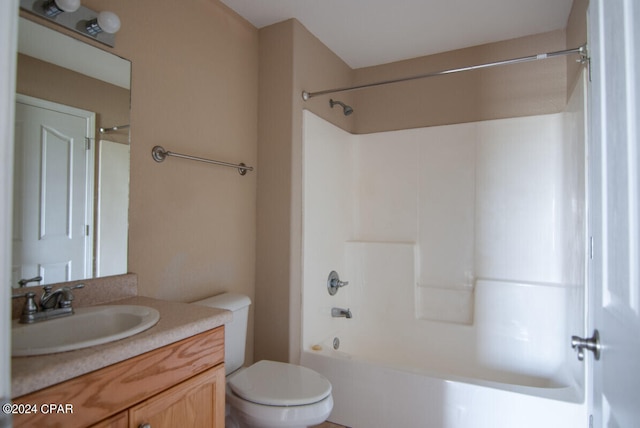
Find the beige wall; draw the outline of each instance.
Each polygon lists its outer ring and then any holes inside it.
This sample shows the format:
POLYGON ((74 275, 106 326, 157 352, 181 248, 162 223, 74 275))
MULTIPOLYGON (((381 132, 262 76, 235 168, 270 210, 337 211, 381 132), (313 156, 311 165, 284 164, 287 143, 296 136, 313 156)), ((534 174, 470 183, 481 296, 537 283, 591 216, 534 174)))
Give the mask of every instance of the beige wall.
MULTIPOLYGON (((241 177, 234 169, 174 158, 158 164, 151 157, 151 148, 158 144, 171 151, 256 166, 258 172, 257 156, 258 33, 256 29, 217 1, 183 0, 178 7, 174 0, 85 0, 87 6, 115 11, 122 18, 122 30, 118 34, 115 52, 132 61, 131 196, 129 244, 129 270, 138 274, 140 294, 170 300, 191 301, 225 291, 242 292, 254 299, 256 215, 256 171, 241 177)), ((249 329, 248 356, 253 352, 253 329, 249 329)))
MULTIPOLYGON (((187 0, 177 3, 172 0, 84 0, 82 4, 95 10, 112 10, 121 17, 122 27, 116 38, 116 48, 95 45, 132 61, 131 110, 131 174, 129 246, 129 270, 138 274, 139 293, 151 297, 186 302, 230 290, 254 297, 256 214, 257 147, 258 31, 219 2, 208 0, 187 0), (158 144, 171 151, 256 166, 256 171, 241 177, 234 169, 172 158, 160 164, 151 159, 151 148, 158 144)), ((253 329, 249 328, 248 355, 253 353, 253 329)))
POLYGON ((301 120, 303 108, 315 108, 324 117, 343 127, 350 127, 340 110, 330 110, 327 100, 314 100, 305 106, 300 94, 304 88, 351 84, 351 69, 314 37, 297 20, 290 20, 260 29, 260 57, 259 138, 258 155, 260 167, 258 175, 258 209, 256 277, 255 360, 268 358, 283 361, 297 361, 300 333, 301 233, 301 149, 302 137, 301 120))
POLYGON ((258 173, 257 214, 257 244, 255 310, 255 360, 268 359, 286 361, 289 347, 289 336, 288 331, 290 324, 289 310, 290 304, 288 275, 290 252, 289 232, 290 228, 292 111, 292 88, 290 83, 293 79, 292 42, 292 25, 281 25, 260 30, 259 133, 258 156, 260 167, 258 173))
MULTIPOLYGON (((382 86, 356 92, 354 120, 357 133, 365 133, 513 117, 562 111, 566 103, 566 62, 563 57, 546 60, 484 69, 382 86)), ((492 62, 565 49, 565 35, 563 30, 447 52, 384 65, 356 70, 356 84, 361 84, 492 62)))

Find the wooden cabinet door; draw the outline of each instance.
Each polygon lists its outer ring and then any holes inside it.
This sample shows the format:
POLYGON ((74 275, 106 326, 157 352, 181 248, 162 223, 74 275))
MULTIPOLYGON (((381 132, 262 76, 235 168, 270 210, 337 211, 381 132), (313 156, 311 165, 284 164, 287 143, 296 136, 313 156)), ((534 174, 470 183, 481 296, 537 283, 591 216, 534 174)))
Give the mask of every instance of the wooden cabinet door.
POLYGON ((129 409, 129 428, 137 428, 147 423, 152 428, 171 428, 180 427, 203 428, 223 428, 225 415, 225 374, 224 365, 219 365, 179 384, 129 409))

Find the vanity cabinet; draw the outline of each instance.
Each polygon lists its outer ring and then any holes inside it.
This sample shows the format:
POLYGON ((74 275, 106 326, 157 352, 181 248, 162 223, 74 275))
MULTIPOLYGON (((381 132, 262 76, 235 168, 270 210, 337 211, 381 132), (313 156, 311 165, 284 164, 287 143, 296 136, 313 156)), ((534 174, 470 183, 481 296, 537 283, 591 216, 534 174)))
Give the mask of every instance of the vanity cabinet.
POLYGON ((184 426, 207 428, 211 427, 224 428, 225 371, 224 366, 224 326, 205 332, 101 369, 15 399, 13 403, 35 404, 39 406, 50 404, 72 405, 73 413, 39 413, 14 416, 14 427, 50 427, 137 428, 146 424, 153 428, 184 426))

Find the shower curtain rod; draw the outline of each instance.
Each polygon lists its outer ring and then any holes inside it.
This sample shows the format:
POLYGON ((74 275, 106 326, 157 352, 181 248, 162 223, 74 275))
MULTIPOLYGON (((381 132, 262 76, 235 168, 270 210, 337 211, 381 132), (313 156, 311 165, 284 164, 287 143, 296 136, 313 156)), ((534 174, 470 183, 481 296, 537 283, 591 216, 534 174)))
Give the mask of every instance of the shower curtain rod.
POLYGON ((475 65, 464 67, 439 71, 413 76, 354 86, 337 88, 313 92, 303 91, 302 98, 306 101, 313 97, 323 95, 341 92, 345 92, 383 85, 408 81, 437 76, 492 67, 496 66, 520 63, 551 58, 555 57, 575 54, 579 54, 581 58, 579 61, 583 63, 588 61, 587 50, 587 46, 583 45, 577 48, 551 52, 528 56, 500 61, 475 65))

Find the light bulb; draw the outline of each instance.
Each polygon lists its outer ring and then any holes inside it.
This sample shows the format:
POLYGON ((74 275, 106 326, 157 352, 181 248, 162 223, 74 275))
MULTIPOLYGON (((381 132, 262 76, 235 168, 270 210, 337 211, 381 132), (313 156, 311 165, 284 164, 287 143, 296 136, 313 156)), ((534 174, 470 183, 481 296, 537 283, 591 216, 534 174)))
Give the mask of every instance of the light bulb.
POLYGON ((43 10, 46 16, 52 18, 64 12, 74 12, 80 8, 80 0, 47 0, 43 5, 43 10))
POLYGON ((107 11, 102 11, 104 12, 100 12, 97 18, 97 22, 100 27, 104 32, 112 34, 116 33, 120 28, 121 23, 119 17, 115 13, 107 11))
POLYGON ((58 8, 65 12, 74 12, 79 9, 81 4, 79 0, 55 0, 55 3, 58 8))

